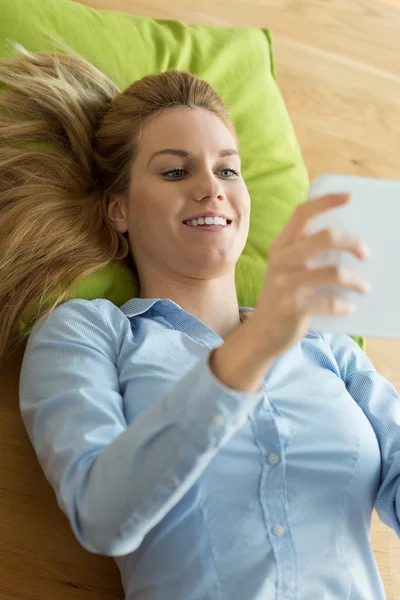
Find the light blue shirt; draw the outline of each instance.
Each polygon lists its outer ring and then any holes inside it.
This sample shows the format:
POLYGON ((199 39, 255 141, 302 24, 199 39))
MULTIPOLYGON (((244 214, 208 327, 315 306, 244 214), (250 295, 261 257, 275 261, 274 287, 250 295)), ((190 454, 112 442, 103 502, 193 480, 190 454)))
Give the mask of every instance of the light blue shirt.
POLYGON ((374 506, 383 522, 400 534, 400 399, 394 387, 378 374, 367 357, 349 336, 309 331, 300 343, 277 359, 265 378, 264 389, 255 395, 234 391, 218 381, 208 365, 210 352, 224 341, 205 324, 170 300, 132 299, 119 309, 106 299, 71 300, 58 307, 48 319, 36 325, 27 343, 20 379, 20 406, 23 419, 39 460, 77 539, 88 551, 115 557, 128 600, 381 600, 386 597, 370 542, 371 516, 374 506))

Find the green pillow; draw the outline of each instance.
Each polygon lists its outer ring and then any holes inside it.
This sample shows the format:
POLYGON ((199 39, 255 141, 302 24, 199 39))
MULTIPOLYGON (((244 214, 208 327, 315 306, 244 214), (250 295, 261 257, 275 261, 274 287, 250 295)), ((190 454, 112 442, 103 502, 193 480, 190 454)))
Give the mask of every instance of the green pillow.
MULTIPOLYGON (((271 37, 267 29, 240 27, 219 28, 213 26, 187 25, 179 21, 147 18, 112 11, 98 10, 67 0, 0 0, 0 56, 13 55, 7 40, 19 42, 31 51, 59 51, 45 35, 52 33, 86 58, 124 89, 142 76, 171 69, 190 71, 209 82, 224 99, 237 130, 241 148, 242 170, 252 201, 250 232, 246 247, 237 264, 236 281, 239 305, 252 307, 256 305, 265 276, 268 248, 280 232, 297 204, 306 200, 309 184, 307 173, 287 111, 276 82, 271 37)), ((82 279, 72 288, 68 298, 106 298, 119 306, 135 296, 138 289, 130 271, 121 264, 114 263, 99 271, 82 279)), ((363 347, 363 338, 354 339, 363 347)), ((23 319, 20 328, 24 332, 25 323, 23 319)))

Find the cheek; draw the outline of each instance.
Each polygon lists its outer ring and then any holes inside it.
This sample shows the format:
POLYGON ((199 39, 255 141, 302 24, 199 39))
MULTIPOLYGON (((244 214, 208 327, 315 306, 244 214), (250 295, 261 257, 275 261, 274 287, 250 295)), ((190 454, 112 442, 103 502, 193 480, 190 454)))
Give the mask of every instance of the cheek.
POLYGON ((147 229, 154 229, 164 222, 170 212, 169 207, 168 197, 166 197, 165 190, 158 189, 157 184, 149 185, 135 186, 130 199, 130 221, 134 230, 139 230, 144 227, 147 229))
POLYGON ((239 192, 234 199, 234 203, 237 211, 242 221, 248 221, 250 217, 251 203, 250 197, 247 188, 243 182, 243 187, 239 191, 239 192))

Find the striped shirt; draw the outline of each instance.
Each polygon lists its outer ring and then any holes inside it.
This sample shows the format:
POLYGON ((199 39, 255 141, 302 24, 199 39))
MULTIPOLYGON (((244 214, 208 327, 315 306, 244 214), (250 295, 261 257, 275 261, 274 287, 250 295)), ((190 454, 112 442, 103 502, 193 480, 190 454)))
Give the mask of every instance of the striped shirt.
MULTIPOLYGON (((209 368, 209 354, 224 341, 204 323, 169 299, 132 299, 119 308, 107 300, 71 300, 58 307, 45 321, 34 326, 26 348, 20 378, 20 410, 39 462, 77 539, 88 551, 114 557, 119 567, 127 600, 384 600, 384 588, 370 543, 371 514, 375 506, 381 520, 400 536, 400 399, 394 387, 376 370, 365 354, 349 336, 309 330, 301 341, 275 361, 265 377, 263 390, 253 394, 232 390, 220 382, 209 368)), ((240 308, 242 314, 253 309, 240 308)))

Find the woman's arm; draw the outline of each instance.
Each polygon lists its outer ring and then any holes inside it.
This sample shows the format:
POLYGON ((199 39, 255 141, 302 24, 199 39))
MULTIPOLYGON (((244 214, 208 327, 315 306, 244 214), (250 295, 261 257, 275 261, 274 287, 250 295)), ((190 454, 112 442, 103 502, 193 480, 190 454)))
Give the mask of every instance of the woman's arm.
POLYGON ((248 393, 232 390, 219 381, 209 366, 209 353, 198 361, 163 397, 157 398, 149 409, 142 413, 128 426, 124 416, 124 402, 120 392, 117 366, 120 347, 125 336, 132 335, 128 319, 114 306, 108 303, 109 316, 99 309, 98 301, 72 300, 58 307, 45 321, 34 328, 28 341, 22 365, 20 384, 20 408, 25 425, 45 475, 55 491, 60 508, 66 513, 76 537, 88 551, 113 556, 124 555, 138 548, 143 538, 177 503, 206 468, 222 446, 229 441, 241 425, 241 421, 264 396, 264 392, 248 393))

